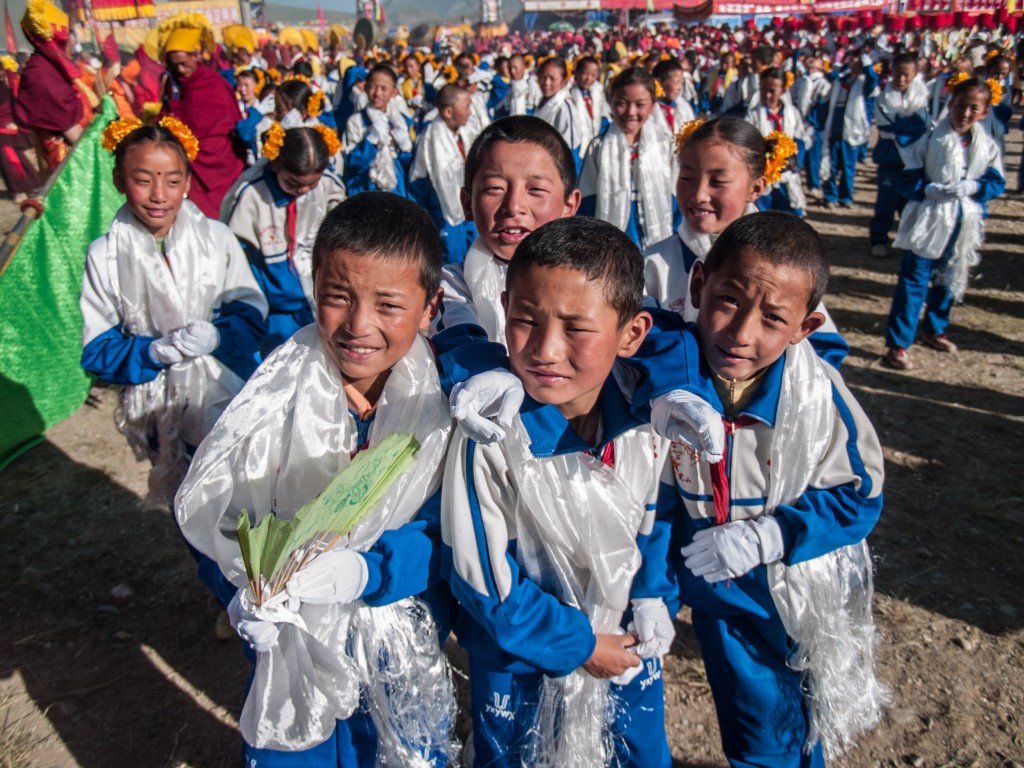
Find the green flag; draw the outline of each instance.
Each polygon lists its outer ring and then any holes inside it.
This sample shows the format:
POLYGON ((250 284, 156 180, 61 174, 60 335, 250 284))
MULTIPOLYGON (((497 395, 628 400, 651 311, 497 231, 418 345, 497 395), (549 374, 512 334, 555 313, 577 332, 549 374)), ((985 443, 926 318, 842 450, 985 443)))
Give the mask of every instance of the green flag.
POLYGON ((119 117, 112 99, 104 97, 100 111, 75 147, 43 201, 45 214, 30 224, 0 281, 0 469, 41 440, 44 430, 72 414, 86 398, 91 379, 80 367, 82 323, 79 301, 87 249, 92 241, 106 232, 123 199, 112 184, 113 155, 101 147, 101 133, 110 121, 119 117))

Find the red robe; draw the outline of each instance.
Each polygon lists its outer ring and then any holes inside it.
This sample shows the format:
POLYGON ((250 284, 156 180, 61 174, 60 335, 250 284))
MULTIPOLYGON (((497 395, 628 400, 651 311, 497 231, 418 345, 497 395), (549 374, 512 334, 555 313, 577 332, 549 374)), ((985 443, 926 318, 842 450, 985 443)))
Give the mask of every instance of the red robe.
POLYGON ((221 203, 229 188, 245 167, 243 149, 234 129, 241 116, 233 90, 221 75, 201 65, 190 77, 177 81, 177 93, 171 93, 165 101, 163 113, 177 117, 189 127, 199 142, 199 153, 192 165, 192 181, 188 197, 209 217, 218 219, 221 203))
POLYGON ((14 108, 14 117, 18 124, 24 128, 61 134, 70 129, 82 120, 84 108, 75 85, 50 61, 38 52, 34 52, 29 58, 22 71, 19 89, 14 108))

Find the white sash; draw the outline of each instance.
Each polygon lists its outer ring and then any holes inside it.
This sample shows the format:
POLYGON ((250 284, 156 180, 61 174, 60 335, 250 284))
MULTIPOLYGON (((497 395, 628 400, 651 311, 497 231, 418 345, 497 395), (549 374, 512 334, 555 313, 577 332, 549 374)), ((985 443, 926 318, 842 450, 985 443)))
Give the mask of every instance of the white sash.
POLYGON ((501 304, 501 295, 505 288, 506 277, 508 266, 482 245, 480 238, 476 238, 468 251, 464 263, 464 278, 468 287, 479 325, 486 331, 489 340, 505 344, 505 314, 501 304))

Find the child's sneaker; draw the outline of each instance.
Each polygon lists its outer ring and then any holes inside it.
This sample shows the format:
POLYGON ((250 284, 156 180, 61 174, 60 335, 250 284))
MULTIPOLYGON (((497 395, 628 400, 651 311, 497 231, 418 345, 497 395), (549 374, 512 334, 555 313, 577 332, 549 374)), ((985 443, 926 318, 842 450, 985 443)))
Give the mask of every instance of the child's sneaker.
POLYGON ((871 246, 870 253, 872 257, 879 258, 884 258, 888 256, 889 252, 889 245, 882 243, 876 243, 871 246))
POLYGON ((922 332, 921 339, 924 344, 938 351, 950 353, 957 352, 958 348, 948 337, 946 334, 930 334, 922 332))
POLYGON ((899 347, 888 348, 886 354, 883 358, 883 363, 892 368, 905 371, 913 369, 913 364, 906 349, 899 347))

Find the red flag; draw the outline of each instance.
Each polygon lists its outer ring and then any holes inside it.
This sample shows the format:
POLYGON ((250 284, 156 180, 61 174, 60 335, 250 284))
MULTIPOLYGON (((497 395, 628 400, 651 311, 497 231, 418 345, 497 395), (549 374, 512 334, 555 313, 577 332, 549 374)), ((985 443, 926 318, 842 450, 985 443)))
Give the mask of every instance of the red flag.
POLYGON ((6 39, 6 49, 8 54, 13 55, 17 53, 18 48, 13 26, 6 0, 5 1, 5 17, 6 39))
POLYGON ((317 15, 319 27, 320 34, 322 35, 326 33, 326 22, 321 6, 320 2, 317 2, 317 15))

